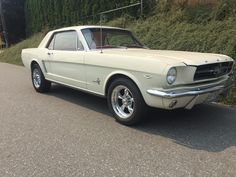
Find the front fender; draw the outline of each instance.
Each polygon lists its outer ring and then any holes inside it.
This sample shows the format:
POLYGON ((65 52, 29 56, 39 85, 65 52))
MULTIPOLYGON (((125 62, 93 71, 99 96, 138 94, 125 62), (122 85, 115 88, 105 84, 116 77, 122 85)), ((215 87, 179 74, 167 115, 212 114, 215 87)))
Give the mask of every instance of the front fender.
POLYGON ((116 71, 114 71, 109 74, 106 78, 104 82, 104 83, 103 87, 104 95, 106 95, 106 91, 107 85, 109 81, 113 76, 118 75, 123 75, 131 79, 138 87, 140 90, 140 85, 141 85, 138 79, 131 73, 126 71, 118 70, 116 71))

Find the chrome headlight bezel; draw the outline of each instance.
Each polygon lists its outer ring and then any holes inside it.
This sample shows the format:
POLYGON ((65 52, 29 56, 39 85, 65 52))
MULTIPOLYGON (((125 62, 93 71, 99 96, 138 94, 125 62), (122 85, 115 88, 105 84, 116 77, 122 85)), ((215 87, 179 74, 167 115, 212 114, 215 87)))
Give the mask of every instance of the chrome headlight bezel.
POLYGON ((175 82, 177 78, 177 68, 175 67, 171 67, 173 68, 170 68, 167 74, 166 79, 166 80, 169 85, 173 85, 175 82))

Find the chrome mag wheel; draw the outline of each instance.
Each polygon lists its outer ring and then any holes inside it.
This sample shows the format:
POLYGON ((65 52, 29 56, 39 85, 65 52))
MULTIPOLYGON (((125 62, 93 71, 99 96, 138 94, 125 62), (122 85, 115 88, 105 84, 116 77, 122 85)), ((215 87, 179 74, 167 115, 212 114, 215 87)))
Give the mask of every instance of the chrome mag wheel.
POLYGON ((114 111, 119 117, 123 119, 127 119, 131 117, 134 111, 135 105, 133 94, 131 92, 126 86, 120 85, 116 87, 115 87, 113 91, 112 90, 111 101, 112 107, 114 111))
POLYGON ((37 89, 40 88, 42 80, 41 79, 40 70, 39 72, 38 68, 34 68, 33 73, 33 83, 34 85, 37 89))

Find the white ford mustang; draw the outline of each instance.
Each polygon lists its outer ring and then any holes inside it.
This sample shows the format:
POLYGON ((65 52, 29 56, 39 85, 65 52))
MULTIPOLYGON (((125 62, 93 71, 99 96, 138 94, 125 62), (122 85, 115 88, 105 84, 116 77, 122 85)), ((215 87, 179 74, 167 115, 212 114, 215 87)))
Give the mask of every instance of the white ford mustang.
POLYGON ((201 53, 175 51, 151 50, 145 47, 133 36, 131 32, 120 28, 91 26, 76 26, 52 31, 47 34, 41 43, 38 48, 24 49, 22 52, 22 60, 25 66, 31 70, 33 86, 37 92, 45 92, 49 91, 52 82, 75 88, 84 91, 107 98, 109 107, 117 121, 126 125, 131 125, 138 122, 144 117, 145 107, 146 105, 157 108, 168 109, 184 108, 191 109, 194 105, 206 102, 211 102, 232 84, 228 82, 232 72, 234 63, 233 59, 225 55, 201 53))

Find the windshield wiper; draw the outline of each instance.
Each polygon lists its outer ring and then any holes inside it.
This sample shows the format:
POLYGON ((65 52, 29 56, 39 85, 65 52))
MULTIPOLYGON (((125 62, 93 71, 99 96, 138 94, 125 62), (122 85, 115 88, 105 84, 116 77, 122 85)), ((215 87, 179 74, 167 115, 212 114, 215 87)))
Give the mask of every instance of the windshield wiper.
POLYGON ((118 48, 127 49, 127 47, 126 46, 122 46, 110 45, 106 45, 102 47, 105 48, 118 48))
POLYGON ((145 48, 143 46, 137 45, 128 45, 124 47, 131 48, 145 48))

